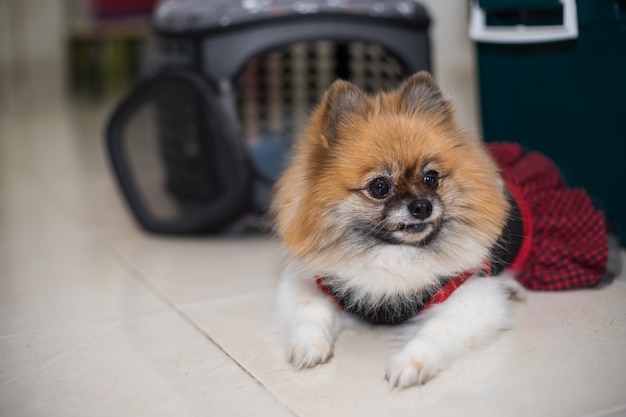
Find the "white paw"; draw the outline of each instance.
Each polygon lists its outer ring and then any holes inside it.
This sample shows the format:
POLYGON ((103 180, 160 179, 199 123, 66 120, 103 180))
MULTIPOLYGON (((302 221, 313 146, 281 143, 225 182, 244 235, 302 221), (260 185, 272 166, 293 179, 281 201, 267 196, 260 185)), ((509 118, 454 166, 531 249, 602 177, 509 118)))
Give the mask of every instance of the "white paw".
POLYGON ((331 333, 321 326, 309 325, 304 326, 302 325, 293 331, 289 340, 287 355, 289 363, 297 369, 309 368, 327 362, 332 355, 333 349, 333 339, 331 333))
POLYGON ((390 389, 401 389, 416 385, 424 384, 437 375, 441 370, 441 366, 431 359, 430 361, 428 355, 418 354, 414 352, 406 352, 406 348, 392 357, 387 369, 386 378, 390 389))

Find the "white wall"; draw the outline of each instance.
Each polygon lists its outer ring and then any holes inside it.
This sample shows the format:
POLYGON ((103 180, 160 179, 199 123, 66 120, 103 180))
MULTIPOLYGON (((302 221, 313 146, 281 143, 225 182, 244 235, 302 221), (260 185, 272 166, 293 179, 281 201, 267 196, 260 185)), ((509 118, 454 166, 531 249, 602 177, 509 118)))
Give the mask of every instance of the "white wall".
POLYGON ((469 130, 476 131, 479 125, 478 118, 477 83, 475 60, 475 48, 468 36, 467 12, 468 4, 467 0, 418 0, 427 7, 433 20, 430 32, 433 58, 434 75, 441 87, 454 101, 461 124, 469 130))
POLYGON ((58 60, 62 57, 64 28, 63 23, 63 0, 0 0, 0 70, 5 69, 9 66, 21 65, 58 60))

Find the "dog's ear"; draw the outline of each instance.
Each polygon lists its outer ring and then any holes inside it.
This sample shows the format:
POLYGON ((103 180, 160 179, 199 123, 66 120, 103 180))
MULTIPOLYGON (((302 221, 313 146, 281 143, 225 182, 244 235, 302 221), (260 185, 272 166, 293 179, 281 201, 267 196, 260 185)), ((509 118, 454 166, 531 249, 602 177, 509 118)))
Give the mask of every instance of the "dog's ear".
POLYGON ((348 81, 340 80, 336 80, 327 91, 322 99, 317 111, 318 117, 318 126, 320 126, 322 138, 325 147, 330 147, 339 139, 339 129, 342 127, 350 127, 351 121, 360 120, 366 120, 371 106, 369 98, 356 86, 348 81))
POLYGON ((398 89, 400 96, 400 109, 411 114, 420 113, 426 115, 442 117, 442 121, 453 119, 454 111, 452 104, 443 94, 429 73, 425 71, 421 71, 408 78, 398 89))

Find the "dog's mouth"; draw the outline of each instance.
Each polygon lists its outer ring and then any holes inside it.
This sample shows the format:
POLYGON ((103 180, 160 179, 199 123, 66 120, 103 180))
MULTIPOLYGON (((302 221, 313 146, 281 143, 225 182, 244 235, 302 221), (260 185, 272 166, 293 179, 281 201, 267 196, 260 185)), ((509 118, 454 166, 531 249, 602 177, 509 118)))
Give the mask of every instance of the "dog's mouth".
POLYGON ((431 223, 419 223, 415 224, 402 224, 397 227, 396 231, 400 232, 404 232, 410 234, 420 234, 427 230, 428 228, 432 226, 431 223))
POLYGON ((426 222, 404 224, 399 224, 391 228, 378 228, 374 234, 376 238, 386 243, 398 245, 403 245, 423 246, 431 242, 439 232, 441 225, 441 221, 432 221, 426 222))

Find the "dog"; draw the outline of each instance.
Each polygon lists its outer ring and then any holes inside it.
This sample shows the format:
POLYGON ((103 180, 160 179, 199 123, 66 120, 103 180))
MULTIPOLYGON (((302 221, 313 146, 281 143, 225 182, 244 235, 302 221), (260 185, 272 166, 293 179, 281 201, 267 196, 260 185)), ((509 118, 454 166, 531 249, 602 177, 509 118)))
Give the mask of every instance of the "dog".
MULTIPOLYGON (((288 362, 298 369, 313 367, 329 361, 346 313, 375 324, 409 324, 412 334, 406 346, 391 356, 385 375, 391 390, 426 383, 461 357, 495 339, 503 331, 514 326, 514 304, 526 298, 526 292, 515 272, 532 257, 528 227, 522 224, 528 205, 516 198, 516 187, 510 186, 494 154, 482 140, 463 129, 456 120, 452 104, 426 71, 409 76, 396 90, 369 95, 348 81, 336 80, 326 92, 298 141, 294 145, 290 162, 277 183, 271 209, 276 231, 290 256, 277 292, 276 315, 284 330, 288 362)), ((522 151, 510 144, 508 150, 522 151)))

